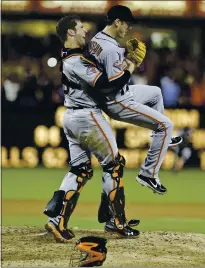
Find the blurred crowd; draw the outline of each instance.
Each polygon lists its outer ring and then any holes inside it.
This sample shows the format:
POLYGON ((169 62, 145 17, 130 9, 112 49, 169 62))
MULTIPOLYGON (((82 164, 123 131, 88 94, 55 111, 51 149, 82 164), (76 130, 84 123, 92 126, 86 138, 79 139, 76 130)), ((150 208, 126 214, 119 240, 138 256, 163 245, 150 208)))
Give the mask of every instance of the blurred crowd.
POLYGON ((133 84, 142 84, 155 85, 161 88, 164 101, 164 106, 167 108, 173 108, 182 106, 185 107, 200 107, 205 106, 205 59, 203 59, 199 56, 193 56, 188 54, 180 53, 180 51, 175 50, 171 50, 167 48, 154 49, 150 48, 147 53, 144 63, 134 74, 132 78, 133 84))
MULTIPOLYGON (((26 107, 30 106, 37 107, 35 106, 49 107, 63 104, 64 97, 61 89, 61 85, 59 69, 59 64, 52 68, 48 66, 47 61, 50 57, 59 57, 61 45, 57 37, 47 37, 42 40, 21 35, 23 36, 14 37, 3 36, 2 41, 2 69, 1 92, 2 103, 3 107, 18 106, 22 106, 26 107)), ((185 107, 200 107, 205 106, 205 59, 199 56, 194 56, 180 51, 167 48, 166 47, 155 49, 147 42, 147 55, 142 65, 133 75, 129 84, 142 84, 155 85, 160 87, 162 91, 164 102, 166 108, 185 107)))

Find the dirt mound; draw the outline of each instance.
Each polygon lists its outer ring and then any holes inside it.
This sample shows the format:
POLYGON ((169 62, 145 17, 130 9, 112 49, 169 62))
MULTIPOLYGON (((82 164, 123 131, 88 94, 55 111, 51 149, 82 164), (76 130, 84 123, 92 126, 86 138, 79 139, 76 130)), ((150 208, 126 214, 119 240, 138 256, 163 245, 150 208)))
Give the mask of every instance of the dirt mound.
POLYGON ((70 255, 73 249, 75 243, 80 237, 90 235, 101 236, 107 238, 108 240, 107 246, 108 250, 107 258, 103 266, 115 267, 126 266, 148 266, 163 267, 167 266, 171 267, 175 266, 194 266, 201 267, 205 265, 205 235, 203 234, 184 233, 172 232, 143 232, 139 238, 135 239, 124 239, 116 235, 110 235, 98 230, 75 230, 76 237, 67 244, 57 244, 50 235, 45 233, 45 230, 34 227, 23 226, 21 227, 7 226, 9 227, 2 227, 2 267, 38 267, 68 267, 69 263, 70 255))

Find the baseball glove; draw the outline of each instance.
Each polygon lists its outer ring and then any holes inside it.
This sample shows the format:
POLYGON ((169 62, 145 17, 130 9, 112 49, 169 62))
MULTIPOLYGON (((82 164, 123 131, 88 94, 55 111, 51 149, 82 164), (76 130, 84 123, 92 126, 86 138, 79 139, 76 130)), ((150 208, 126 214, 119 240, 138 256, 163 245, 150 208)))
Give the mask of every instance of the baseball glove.
POLYGON ((131 39, 126 42, 127 52, 128 53, 127 56, 128 59, 133 60, 136 62, 138 68, 140 66, 146 54, 146 47, 144 43, 140 41, 135 38, 134 38, 132 39, 131 39))

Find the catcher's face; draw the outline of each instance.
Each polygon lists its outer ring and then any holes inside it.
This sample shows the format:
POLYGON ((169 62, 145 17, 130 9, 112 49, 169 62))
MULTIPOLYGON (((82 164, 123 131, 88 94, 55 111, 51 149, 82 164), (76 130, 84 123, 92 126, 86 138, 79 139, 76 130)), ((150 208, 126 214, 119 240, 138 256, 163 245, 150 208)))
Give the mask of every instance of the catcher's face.
POLYGON ((119 38, 124 38, 127 33, 132 27, 130 23, 124 21, 120 21, 120 23, 118 25, 118 29, 117 34, 119 38))
POLYGON ((87 31, 82 22, 81 21, 77 21, 77 23, 75 27, 75 38, 80 47, 83 47, 85 45, 86 39, 86 35, 87 31))

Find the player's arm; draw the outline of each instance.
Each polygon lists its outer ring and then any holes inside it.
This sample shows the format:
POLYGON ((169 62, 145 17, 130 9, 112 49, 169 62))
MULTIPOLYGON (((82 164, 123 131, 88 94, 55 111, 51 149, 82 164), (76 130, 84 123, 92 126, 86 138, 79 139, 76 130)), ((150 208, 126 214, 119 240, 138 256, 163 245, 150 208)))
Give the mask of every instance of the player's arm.
POLYGON ((75 65, 73 69, 73 72, 82 80, 89 84, 92 88, 100 90, 100 92, 103 92, 102 89, 106 89, 107 91, 105 92, 109 92, 109 90, 111 90, 112 85, 107 76, 106 73, 99 69, 95 62, 83 56, 75 65))
POLYGON ((135 68, 135 64, 129 60, 127 59, 125 60, 126 66, 125 66, 124 62, 121 62, 119 54, 115 51, 114 51, 107 53, 104 58, 103 63, 103 64, 108 77, 109 82, 109 86, 113 88, 117 88, 121 89, 125 84, 127 84, 130 78, 132 73, 133 73, 135 68))
POLYGON ((133 72, 134 67, 131 66, 131 62, 126 65, 128 66, 127 68, 119 79, 111 81, 109 81, 107 74, 98 69, 95 63, 83 57, 80 61, 76 63, 73 69, 74 73, 81 79, 88 83, 88 84, 94 88, 99 90, 104 89, 106 89, 106 93, 113 90, 113 88, 117 88, 121 89, 129 80, 131 75, 131 72, 133 72))
MULTIPOLYGON (((87 58, 84 56, 82 56, 79 62, 76 63, 74 70, 77 75, 91 86, 96 89, 101 90, 102 93, 109 93, 116 89, 116 90, 120 90, 125 84, 127 84, 135 68, 135 65, 130 60, 126 60, 126 68, 123 68, 123 65, 119 67, 117 62, 113 67, 115 68, 108 73, 112 73, 109 79, 109 75, 103 69, 103 73, 100 69, 99 71, 96 61, 93 61, 92 58, 87 58), (122 71, 119 71, 121 67, 122 71)), ((114 60, 119 58, 119 56, 116 52, 117 55, 114 55, 114 60)), ((111 60, 111 57, 106 60, 111 60)), ((107 68, 108 71, 111 68, 107 68)))

